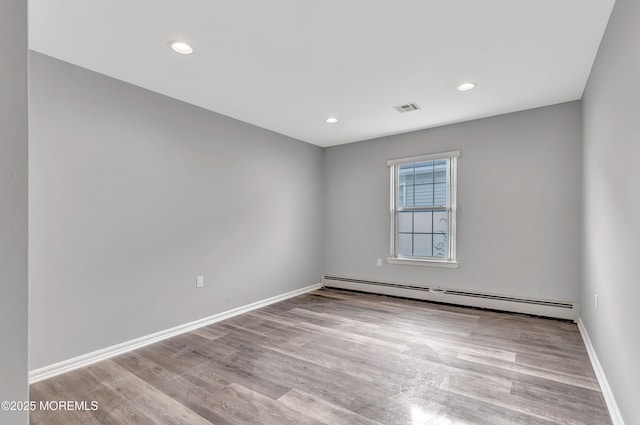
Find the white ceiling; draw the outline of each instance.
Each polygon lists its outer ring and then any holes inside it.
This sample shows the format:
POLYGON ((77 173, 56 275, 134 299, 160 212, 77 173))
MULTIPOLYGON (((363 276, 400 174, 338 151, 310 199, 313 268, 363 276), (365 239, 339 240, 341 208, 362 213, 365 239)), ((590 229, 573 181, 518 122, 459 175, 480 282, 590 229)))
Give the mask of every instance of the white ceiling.
POLYGON ((30 49, 270 130, 321 146, 329 146, 568 101, 581 98, 596 53, 615 0, 251 0, 222 1, 218 0, 30 0, 30 49), (192 56, 180 56, 167 48, 169 39, 189 42, 196 51, 192 56), (416 101, 423 109, 400 115, 392 106, 416 101), (455 86, 467 80, 477 82, 476 90, 458 93, 455 86), (324 122, 327 116, 337 116, 339 123, 331 125, 324 122))

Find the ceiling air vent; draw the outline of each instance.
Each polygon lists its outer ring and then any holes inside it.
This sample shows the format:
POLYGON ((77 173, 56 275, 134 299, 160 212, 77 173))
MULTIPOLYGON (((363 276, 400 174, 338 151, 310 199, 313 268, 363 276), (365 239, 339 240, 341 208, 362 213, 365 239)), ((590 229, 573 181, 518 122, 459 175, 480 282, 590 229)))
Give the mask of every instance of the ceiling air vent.
POLYGON ((416 103, 412 102, 412 103, 405 104, 397 106, 392 107, 400 113, 404 113, 413 111, 421 109, 416 103))

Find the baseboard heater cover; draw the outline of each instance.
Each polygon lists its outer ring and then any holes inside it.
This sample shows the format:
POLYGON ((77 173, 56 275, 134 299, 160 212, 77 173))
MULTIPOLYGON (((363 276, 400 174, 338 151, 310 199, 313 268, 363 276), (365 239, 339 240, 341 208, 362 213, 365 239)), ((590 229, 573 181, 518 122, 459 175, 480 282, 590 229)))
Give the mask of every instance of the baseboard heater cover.
POLYGON ((322 282, 324 286, 330 288, 345 289, 424 300, 506 311, 570 320, 577 322, 579 315, 579 304, 575 303, 498 295, 461 290, 446 289, 438 287, 429 287, 387 282, 365 280, 325 275, 322 282))

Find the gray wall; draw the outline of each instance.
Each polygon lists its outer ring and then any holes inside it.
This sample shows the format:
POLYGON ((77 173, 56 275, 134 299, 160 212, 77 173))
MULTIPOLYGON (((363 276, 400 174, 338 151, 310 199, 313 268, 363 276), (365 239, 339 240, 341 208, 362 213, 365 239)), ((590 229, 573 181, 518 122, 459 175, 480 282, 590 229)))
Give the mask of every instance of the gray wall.
MULTIPOLYGON (((0 63, 0 342, 0 400, 28 400, 27 378, 28 364, 27 335, 28 304, 27 297, 27 88, 27 13, 26 0, 4 0, 0 9, 0 47, 3 57, 0 63)), ((27 412, 8 412, 0 410, 0 424, 27 424, 27 412)))
POLYGON ((30 68, 31 89, 30 108, 30 328, 31 369, 33 369, 319 282, 322 262, 322 149, 204 110, 32 52, 30 68), (195 289, 195 276, 205 275, 205 288, 195 289))
POLYGON ((328 148, 325 152, 325 204, 326 236, 324 273, 331 275, 472 290, 484 292, 578 302, 579 297, 581 212, 581 106, 578 101, 385 138, 328 148), (458 200, 459 204, 457 249, 460 266, 456 269, 386 264, 377 268, 375 259, 389 256, 389 171, 385 164, 388 159, 457 150, 462 150, 458 165, 458 200))
POLYGON ((640 169, 640 129, 638 122, 640 115, 640 52, 637 47, 640 36, 640 3, 636 0, 617 0, 598 54, 583 98, 584 168, 584 263, 582 298, 582 317, 626 424, 640 424, 640 409, 638 405, 640 394, 640 332, 637 327, 640 322, 638 302, 640 298, 640 169), (599 294, 599 307, 595 309, 594 295, 599 294))

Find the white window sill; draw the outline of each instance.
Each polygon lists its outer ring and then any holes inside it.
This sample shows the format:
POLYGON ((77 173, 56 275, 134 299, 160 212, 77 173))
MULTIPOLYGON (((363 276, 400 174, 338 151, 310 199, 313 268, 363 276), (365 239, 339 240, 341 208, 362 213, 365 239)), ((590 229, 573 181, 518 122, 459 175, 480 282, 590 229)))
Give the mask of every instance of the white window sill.
POLYGON ((437 267, 450 268, 458 268, 459 263, 455 261, 433 260, 420 259, 398 258, 387 258, 386 261, 391 264, 414 265, 419 266, 437 267))

